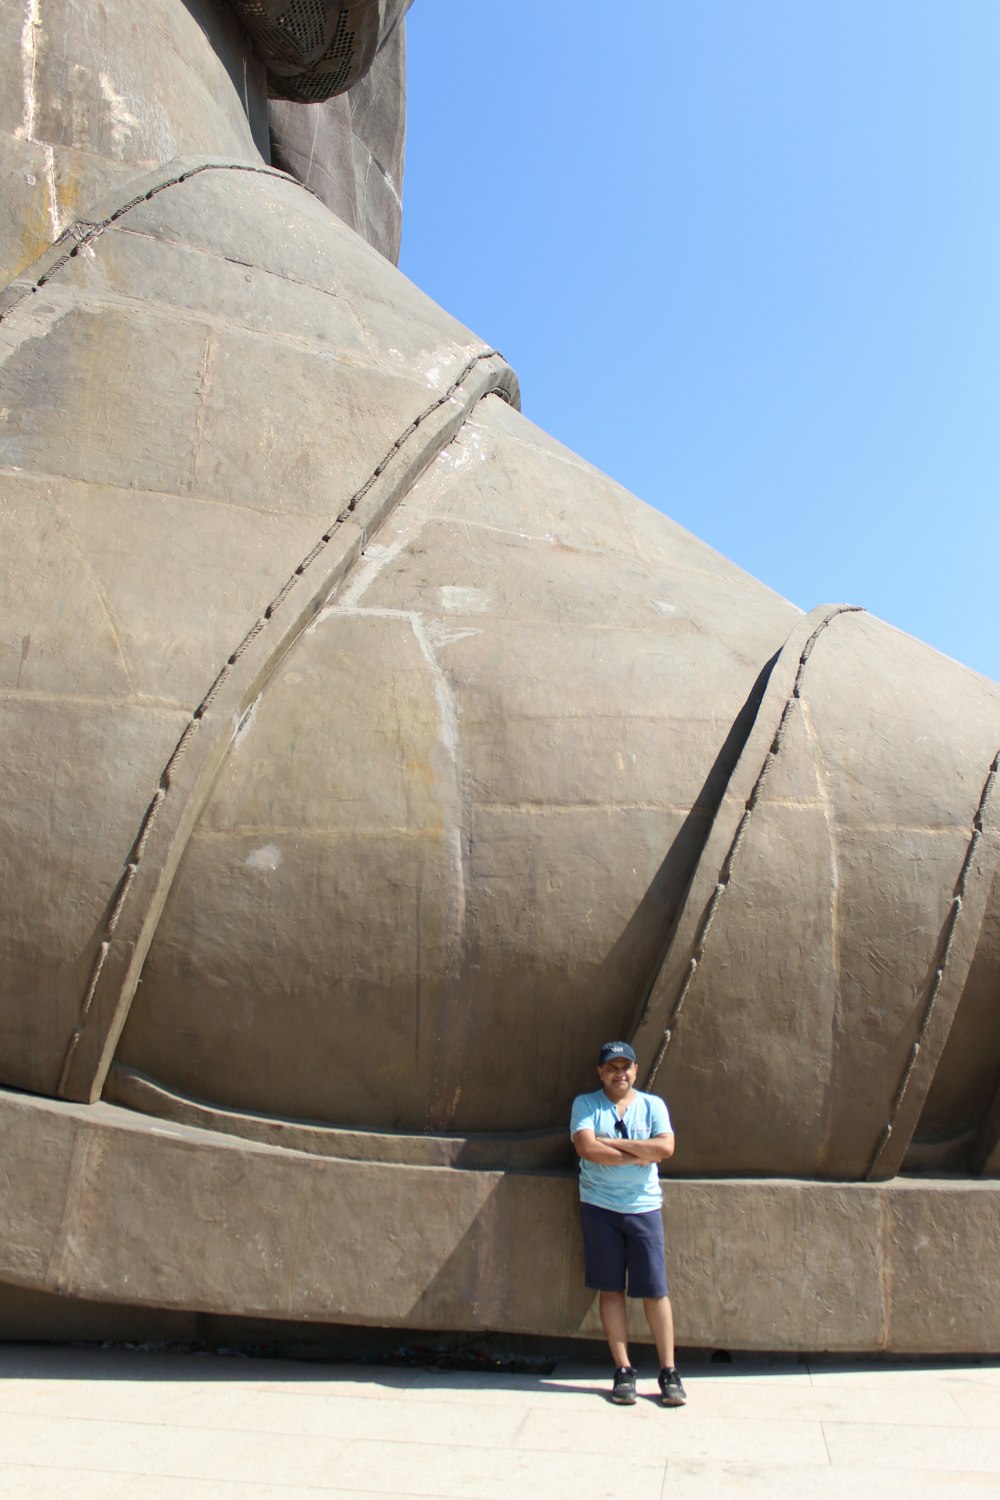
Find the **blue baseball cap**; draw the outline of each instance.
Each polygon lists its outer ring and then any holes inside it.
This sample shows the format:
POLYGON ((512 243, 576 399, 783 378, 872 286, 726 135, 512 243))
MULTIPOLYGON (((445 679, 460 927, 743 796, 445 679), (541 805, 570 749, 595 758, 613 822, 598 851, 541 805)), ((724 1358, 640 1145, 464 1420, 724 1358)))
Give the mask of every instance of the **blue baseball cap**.
POLYGON ((633 1049, 626 1041, 612 1041, 605 1043, 600 1049, 599 1066, 603 1066, 614 1058, 623 1057, 633 1063, 637 1061, 636 1055, 633 1049))

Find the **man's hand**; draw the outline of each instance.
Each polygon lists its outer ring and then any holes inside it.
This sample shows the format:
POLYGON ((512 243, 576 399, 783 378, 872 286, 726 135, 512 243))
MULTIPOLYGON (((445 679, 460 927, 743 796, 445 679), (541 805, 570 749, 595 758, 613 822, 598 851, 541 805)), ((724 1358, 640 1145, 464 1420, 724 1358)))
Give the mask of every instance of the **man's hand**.
POLYGON ((644 1141, 624 1140, 618 1137, 597 1137, 591 1129, 585 1128, 576 1132, 573 1137, 573 1144, 580 1158, 602 1165, 618 1165, 655 1164, 670 1157, 674 1150, 674 1134, 664 1134, 644 1141))
POLYGON ((614 1143, 627 1159, 631 1158, 633 1162, 656 1163, 670 1158, 674 1151, 674 1134, 664 1134, 645 1140, 635 1140, 614 1138, 614 1143))

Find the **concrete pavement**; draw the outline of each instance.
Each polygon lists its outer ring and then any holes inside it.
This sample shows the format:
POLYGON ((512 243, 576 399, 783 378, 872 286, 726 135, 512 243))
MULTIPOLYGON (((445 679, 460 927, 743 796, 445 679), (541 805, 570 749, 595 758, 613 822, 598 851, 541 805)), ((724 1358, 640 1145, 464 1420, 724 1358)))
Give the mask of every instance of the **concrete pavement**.
POLYGON ((640 1367, 640 1402, 632 1409, 609 1404, 607 1366, 566 1357, 547 1375, 329 1364, 122 1348, 2 1345, 0 1349, 0 1493, 8 1500, 71 1495, 77 1500, 354 1500, 374 1496, 446 1500, 506 1500, 512 1496, 596 1500, 628 1493, 630 1500, 711 1500, 714 1496, 913 1500, 1000 1495, 1000 1360, 919 1364, 750 1359, 722 1365, 692 1358, 682 1365, 690 1403, 682 1410, 666 1411, 654 1402, 655 1372, 648 1354, 640 1367))

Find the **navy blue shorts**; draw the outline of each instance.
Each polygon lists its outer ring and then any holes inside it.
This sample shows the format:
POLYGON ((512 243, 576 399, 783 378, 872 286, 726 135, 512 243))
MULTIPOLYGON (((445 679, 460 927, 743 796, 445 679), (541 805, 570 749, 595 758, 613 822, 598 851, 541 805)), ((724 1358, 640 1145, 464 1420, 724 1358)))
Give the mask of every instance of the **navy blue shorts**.
POLYGON ((666 1277, 662 1220, 659 1210, 636 1213, 623 1213, 581 1201, 580 1205, 585 1257, 585 1285, 592 1290, 610 1292, 626 1291, 630 1298, 659 1298, 669 1295, 666 1277))

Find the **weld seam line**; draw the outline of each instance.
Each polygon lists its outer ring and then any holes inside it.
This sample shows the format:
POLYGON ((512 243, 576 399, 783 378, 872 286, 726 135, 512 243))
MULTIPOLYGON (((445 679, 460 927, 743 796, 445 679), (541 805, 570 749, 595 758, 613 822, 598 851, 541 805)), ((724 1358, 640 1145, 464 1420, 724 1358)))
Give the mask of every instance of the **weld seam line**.
POLYGON ((997 751, 984 783, 976 812, 972 821, 972 829, 946 918, 940 942, 940 951, 923 1016, 914 1041, 911 1045, 900 1081, 891 1104, 888 1117, 881 1130, 866 1177, 872 1179, 892 1134, 918 1059, 931 1025, 953 945, 957 925, 962 909, 974 857, 983 832, 984 822, 1000 766, 1000 750, 997 751))
POLYGON ((792 689, 784 705, 772 740, 759 772, 745 803, 744 810, 724 858, 711 896, 692 944, 692 952, 687 964, 680 990, 664 1030, 645 1087, 650 1087, 671 1043, 688 996, 704 954, 705 947, 722 900, 731 882, 733 869, 745 839, 750 819, 758 805, 770 770, 782 747, 787 724, 801 695, 801 688, 806 666, 818 638, 837 616, 848 613, 864 613, 860 606, 840 606, 829 614, 819 623, 802 648, 792 689))
MULTIPOLYGON (((73 1059, 86 1025, 114 935, 154 825, 170 791, 178 767, 213 702, 238 661, 275 616, 288 596, 327 546, 404 445, 434 413, 450 401, 478 364, 498 356, 496 350, 488 347, 469 359, 447 389, 419 413, 387 450, 368 477, 356 491, 248 631, 226 661, 188 721, 164 767, 159 783, 147 808, 116 889, 112 909, 97 950, 62 1067, 57 1092, 62 1093, 68 1082, 73 1059)), ((174 181, 183 181, 190 172, 174 181)))
POLYGON ((67 241, 73 241, 72 246, 0 313, 0 322, 4 321, 23 301, 40 289, 84 249, 131 210, 163 192, 205 172, 226 171, 242 172, 270 176, 280 180, 294 182, 288 175, 269 167, 242 163, 206 163, 188 169, 138 195, 121 205, 103 220, 95 221, 80 219, 68 226, 49 247, 54 248, 67 241))

